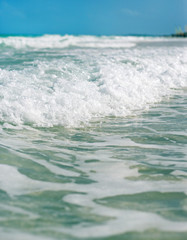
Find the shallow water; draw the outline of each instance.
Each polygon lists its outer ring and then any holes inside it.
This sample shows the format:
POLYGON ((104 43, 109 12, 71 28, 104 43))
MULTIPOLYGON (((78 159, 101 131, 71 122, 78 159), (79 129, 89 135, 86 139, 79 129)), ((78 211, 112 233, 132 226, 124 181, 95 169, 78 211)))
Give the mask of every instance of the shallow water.
POLYGON ((187 44, 185 40, 154 38, 106 37, 43 36, 35 38, 0 38, 0 110, 0 233, 3 240, 38 239, 140 239, 185 239, 187 231, 187 147, 187 123, 186 119, 187 109, 187 90, 186 86, 187 74, 187 44))

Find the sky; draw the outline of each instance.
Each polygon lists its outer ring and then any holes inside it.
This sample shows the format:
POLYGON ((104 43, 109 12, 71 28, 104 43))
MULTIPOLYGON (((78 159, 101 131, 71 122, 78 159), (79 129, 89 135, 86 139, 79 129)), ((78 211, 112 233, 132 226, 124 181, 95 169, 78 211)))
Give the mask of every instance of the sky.
POLYGON ((182 27, 183 30, 185 25, 187 25, 187 0, 0 0, 0 34, 55 34, 94 35, 120 35, 137 34, 158 35, 174 33, 177 27, 182 27))

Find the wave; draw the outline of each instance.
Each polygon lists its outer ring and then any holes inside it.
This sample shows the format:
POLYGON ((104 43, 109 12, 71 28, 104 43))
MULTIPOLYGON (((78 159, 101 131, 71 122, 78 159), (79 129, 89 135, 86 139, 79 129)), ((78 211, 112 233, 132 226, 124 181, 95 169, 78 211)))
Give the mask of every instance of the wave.
POLYGON ((115 48, 132 47, 136 45, 133 41, 133 38, 129 37, 118 37, 116 36, 112 37, 108 37, 102 36, 104 37, 88 36, 75 36, 67 35, 63 36, 57 35, 43 35, 45 36, 35 37, 12 37, 0 38, 0 44, 4 44, 6 46, 10 46, 16 48, 37 48, 41 49, 46 48, 61 48, 76 47, 97 48, 115 48))
POLYGON ((24 48, 33 48, 37 49, 52 48, 67 48, 71 47, 94 48, 125 48, 134 47, 139 42, 151 41, 152 42, 172 42, 177 40, 172 38, 154 37, 144 37, 122 36, 99 36, 101 37, 93 36, 79 36, 67 35, 63 36, 59 35, 42 35, 44 36, 32 37, 24 37, 18 36, 0 37, 0 46, 5 46, 12 47, 17 49, 24 48))
MULTIPOLYGON (((39 53, 32 58, 31 62, 27 66, 25 58, 30 60, 31 56, 28 52, 24 52, 24 62, 12 67, 8 66, 0 69, 0 122, 18 125, 30 124, 34 126, 40 126, 49 127, 57 125, 72 127, 88 124, 90 121, 109 116, 123 117, 129 115, 135 114, 136 110, 146 110, 151 105, 162 100, 163 96, 169 96, 174 88, 179 88, 187 86, 187 71, 186 67, 187 57, 184 53, 184 48, 176 47, 170 49, 163 47, 158 49, 150 48, 100 49, 97 45, 97 49, 69 49, 61 51, 54 51, 52 57, 50 52, 46 51, 43 55, 39 53)), ((49 41, 51 36, 45 36, 38 38, 20 38, 13 42, 10 38, 5 40, 18 47, 23 46, 51 46, 59 44, 67 44, 66 39, 67 37, 53 36, 53 40, 49 41)), ((89 39, 96 39, 96 37, 83 37, 85 43, 77 40, 76 44, 80 44, 84 45, 93 44, 89 39)), ((122 37, 115 37, 111 39, 117 46, 122 37)), ((108 44, 108 38, 99 41, 95 44, 108 44)), ((70 44, 71 37, 68 36, 68 44, 70 44)), ((75 44, 76 37, 72 37, 75 44)))

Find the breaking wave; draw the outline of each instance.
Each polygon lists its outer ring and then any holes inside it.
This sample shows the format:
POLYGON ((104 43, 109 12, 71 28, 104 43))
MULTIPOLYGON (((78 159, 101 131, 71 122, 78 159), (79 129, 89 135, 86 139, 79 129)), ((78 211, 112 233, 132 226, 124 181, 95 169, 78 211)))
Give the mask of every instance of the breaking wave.
MULTIPOLYGON (((169 96, 174 89, 179 89, 186 86, 187 76, 187 67, 186 69, 187 56, 184 52, 184 48, 175 47, 169 48, 162 47, 158 48, 149 46, 145 47, 139 46, 132 48, 130 47, 144 40, 143 38, 127 37, 101 37, 83 36, 79 37, 71 36, 44 36, 35 38, 17 37, 0 38, 0 43, 15 47, 14 51, 3 49, 0 68, 0 122, 18 125, 29 124, 39 126, 51 126, 60 125, 70 127, 80 126, 82 124, 86 124, 93 120, 109 116, 123 117, 129 115, 135 114, 136 110, 146 110, 151 105, 163 99, 164 96, 169 96), (31 48, 28 50, 15 50, 18 48, 22 48, 27 46, 31 48), (39 52, 36 48, 49 48, 39 52), (77 48, 63 49, 68 46, 75 46, 77 48)), ((152 41, 161 41, 161 39, 153 39, 152 41)))

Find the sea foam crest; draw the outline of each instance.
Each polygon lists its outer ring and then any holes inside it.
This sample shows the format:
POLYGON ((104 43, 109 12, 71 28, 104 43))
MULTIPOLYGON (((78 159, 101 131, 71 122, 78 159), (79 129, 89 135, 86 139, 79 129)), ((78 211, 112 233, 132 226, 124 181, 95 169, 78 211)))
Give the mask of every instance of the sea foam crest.
POLYGON ((43 35, 45 36, 33 37, 12 37, 0 38, 0 44, 4 44, 4 45, 16 48, 26 48, 28 47, 33 48, 37 48, 41 49, 46 48, 61 48, 76 47, 97 48, 121 48, 132 47, 136 45, 136 38, 132 37, 123 37, 117 36, 109 37, 101 36, 103 37, 89 36, 79 36, 67 35, 63 36, 57 35, 43 35))
POLYGON ((109 116, 123 117, 136 112, 136 110, 143 110, 148 109, 150 105, 155 103, 161 100, 163 96, 168 96, 173 88, 179 88, 187 86, 187 69, 186 67, 187 57, 183 48, 172 48, 168 49, 163 47, 158 49, 150 48, 110 49, 103 49, 102 51, 98 49, 70 49, 56 52, 58 58, 46 56, 39 56, 28 66, 23 64, 17 69, 13 69, 7 67, 0 70, 0 121, 6 123, 19 125, 28 124, 39 126, 49 126, 60 125, 70 127, 76 127, 94 120, 109 116))
POLYGON ((4 37, 0 37, 0 46, 3 45, 10 47, 17 48, 15 49, 28 48, 42 49, 49 48, 67 48, 72 47, 93 48, 127 48, 136 46, 137 43, 142 42, 174 42, 177 40, 172 38, 149 37, 144 37, 122 36, 99 36, 101 37, 93 36, 84 36, 63 35, 65 36, 57 35, 42 35, 44 36, 32 37, 23 37, 19 36, 13 37, 14 36, 4 37))

